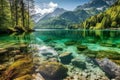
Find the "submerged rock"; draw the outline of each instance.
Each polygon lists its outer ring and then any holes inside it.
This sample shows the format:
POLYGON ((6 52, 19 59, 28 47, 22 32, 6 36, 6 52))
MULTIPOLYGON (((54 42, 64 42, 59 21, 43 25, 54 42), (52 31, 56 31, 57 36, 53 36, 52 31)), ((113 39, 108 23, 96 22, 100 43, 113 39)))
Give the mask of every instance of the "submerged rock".
POLYGON ((15 79, 13 80, 32 80, 32 76, 28 74, 23 76, 22 76, 15 79))
POLYGON ((116 47, 116 44, 108 43, 103 43, 99 45, 102 45, 100 46, 109 47, 116 47))
POLYGON ((33 76, 33 80, 45 80, 40 73, 37 73, 32 75, 33 76))
POLYGON ((39 53, 44 56, 57 56, 58 55, 56 51, 52 48, 48 46, 43 46, 39 48, 39 53))
POLYGON ((26 44, 21 44, 20 47, 20 51, 22 52, 26 52, 24 53, 28 52, 28 45, 26 44))
POLYGON ((78 45, 77 48, 79 51, 83 51, 87 49, 88 49, 88 47, 84 45, 78 45))
POLYGON ((111 79, 120 80, 120 66, 116 65, 115 63, 110 60, 106 58, 102 60, 97 60, 97 61, 100 66, 106 73, 109 77, 111 79))
POLYGON ((64 49, 60 47, 58 47, 53 48, 57 51, 62 51, 64 49))
POLYGON ((70 52, 65 52, 59 55, 60 59, 63 64, 69 64, 73 58, 72 53, 70 52))
POLYGON ((25 57, 25 55, 16 55, 14 58, 14 60, 18 60, 25 57))
POLYGON ((23 59, 20 59, 16 61, 8 67, 5 71, 2 76, 4 77, 4 80, 12 80, 19 77, 23 76, 27 74, 30 74, 32 70, 33 66, 32 64, 32 60, 28 57, 27 57, 23 59), (7 77, 6 78, 6 76, 7 76, 7 77))
POLYGON ((39 67, 39 71, 41 75, 46 79, 44 80, 60 80, 66 77, 67 75, 67 73, 68 69, 60 63, 56 62, 46 62, 40 65, 42 66, 39 67))
POLYGON ((19 45, 14 45, 12 46, 7 48, 8 51, 17 50, 21 49, 20 48, 19 45))
POLYGON ((68 41, 64 43, 67 47, 68 46, 74 45, 78 42, 74 41, 68 41))
POLYGON ((8 50, 3 48, 0 48, 0 55, 1 55, 8 52, 8 50))
POLYGON ((0 65, 0 71, 4 71, 7 67, 7 65, 3 64, 4 65, 0 65))
POLYGON ((77 58, 75 59, 73 59, 71 63, 72 63, 72 65, 81 69, 86 69, 86 65, 85 61, 81 60, 77 58))

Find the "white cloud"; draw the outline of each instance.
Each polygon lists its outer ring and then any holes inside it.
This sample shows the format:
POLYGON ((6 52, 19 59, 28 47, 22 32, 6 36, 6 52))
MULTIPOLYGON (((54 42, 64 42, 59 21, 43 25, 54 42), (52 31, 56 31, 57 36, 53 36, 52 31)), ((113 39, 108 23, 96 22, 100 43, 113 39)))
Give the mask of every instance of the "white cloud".
POLYGON ((37 5, 35 5, 35 12, 36 14, 39 13, 42 15, 46 14, 51 13, 58 7, 58 4, 56 3, 51 2, 47 4, 45 4, 45 3, 41 5, 43 7, 41 7, 37 5))

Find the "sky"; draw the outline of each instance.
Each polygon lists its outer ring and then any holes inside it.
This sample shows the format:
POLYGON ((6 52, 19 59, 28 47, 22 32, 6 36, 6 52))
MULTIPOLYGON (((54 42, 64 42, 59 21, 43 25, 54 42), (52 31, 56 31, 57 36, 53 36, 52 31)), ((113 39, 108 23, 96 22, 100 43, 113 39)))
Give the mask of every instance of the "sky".
POLYGON ((55 9, 59 7, 60 8, 64 8, 66 10, 72 11, 73 10, 79 5, 81 5, 88 2, 90 0, 35 0, 35 7, 36 13, 39 13, 43 15, 46 14, 53 12, 55 9))

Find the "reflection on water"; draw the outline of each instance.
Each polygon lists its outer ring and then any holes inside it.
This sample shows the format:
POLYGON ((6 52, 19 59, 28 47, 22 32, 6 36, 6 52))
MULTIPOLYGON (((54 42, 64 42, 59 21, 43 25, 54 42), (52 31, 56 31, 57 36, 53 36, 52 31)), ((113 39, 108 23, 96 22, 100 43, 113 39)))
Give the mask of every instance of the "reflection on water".
POLYGON ((95 79, 102 80, 117 79, 119 80, 120 68, 117 66, 120 65, 120 31, 116 31, 102 30, 104 31, 99 30, 95 31, 83 30, 41 30, 28 34, 22 33, 24 34, 18 34, 14 33, 10 35, 0 35, 0 80, 14 80, 12 79, 19 80, 45 80, 75 80, 97 80, 95 79), (106 68, 110 68, 107 71, 106 68), (113 71, 115 68, 116 72, 113 71), (65 74, 62 73, 64 72, 65 74), (5 76, 8 75, 7 77, 5 76))

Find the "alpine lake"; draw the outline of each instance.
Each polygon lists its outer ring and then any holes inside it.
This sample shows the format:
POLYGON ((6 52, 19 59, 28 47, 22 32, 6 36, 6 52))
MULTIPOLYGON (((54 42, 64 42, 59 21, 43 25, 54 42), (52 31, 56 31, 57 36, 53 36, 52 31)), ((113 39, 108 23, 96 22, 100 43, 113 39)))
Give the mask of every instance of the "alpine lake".
POLYGON ((40 29, 28 34, 24 33, 20 34, 14 33, 10 35, 6 34, 1 34, 0 37, 0 80, 120 80, 120 31, 116 30, 73 30, 53 29, 40 29))

